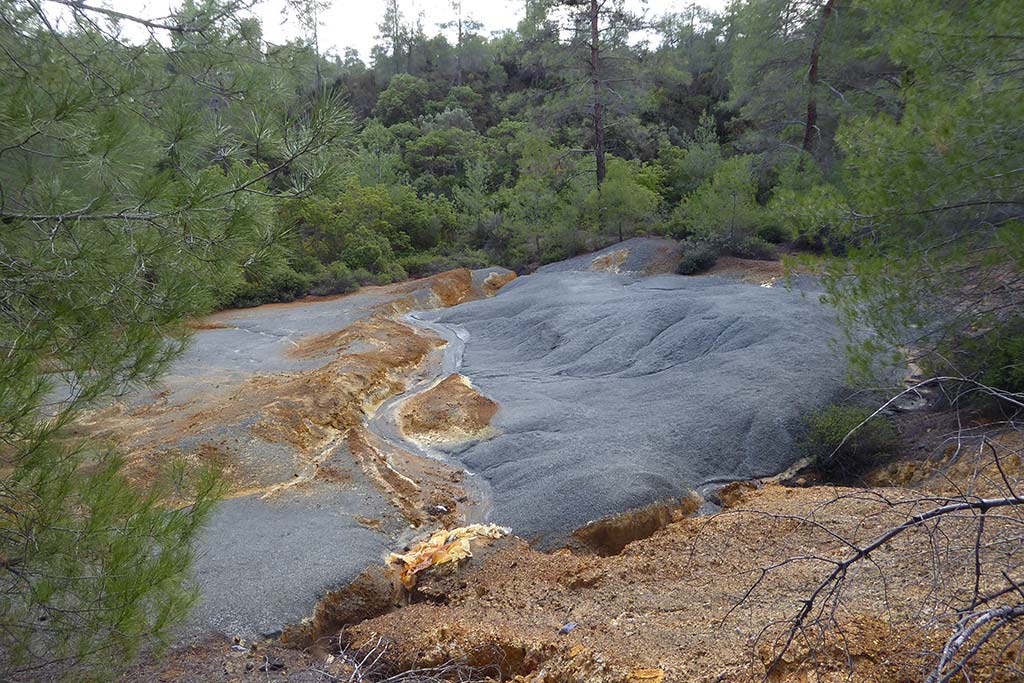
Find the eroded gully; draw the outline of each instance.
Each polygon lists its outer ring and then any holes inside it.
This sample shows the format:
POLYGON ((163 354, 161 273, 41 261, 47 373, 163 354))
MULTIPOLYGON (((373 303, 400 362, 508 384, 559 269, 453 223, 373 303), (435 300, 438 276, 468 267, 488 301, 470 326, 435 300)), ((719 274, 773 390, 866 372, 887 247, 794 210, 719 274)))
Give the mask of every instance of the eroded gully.
POLYGON ((436 387, 444 379, 460 371, 469 334, 463 327, 424 319, 430 311, 408 313, 401 318, 404 323, 436 335, 445 341, 440 362, 429 362, 427 373, 412 383, 405 391, 386 400, 367 417, 367 430, 394 449, 400 449, 418 456, 439 461, 464 472, 463 486, 468 499, 463 509, 466 524, 489 522, 492 507, 490 486, 482 476, 469 470, 460 462, 445 451, 406 437, 400 426, 399 414, 405 402, 436 387))

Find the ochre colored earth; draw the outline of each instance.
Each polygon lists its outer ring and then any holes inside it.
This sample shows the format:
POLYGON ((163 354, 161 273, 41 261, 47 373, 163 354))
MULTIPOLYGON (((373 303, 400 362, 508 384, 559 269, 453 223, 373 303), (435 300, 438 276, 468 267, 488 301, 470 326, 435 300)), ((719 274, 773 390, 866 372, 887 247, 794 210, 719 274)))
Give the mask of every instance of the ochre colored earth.
MULTIPOLYGON (((348 681, 352 672, 337 654, 341 643, 356 649, 388 648, 382 658, 398 671, 438 665, 457 658, 521 683, 713 683, 735 681, 909 683, 923 680, 968 599, 964 586, 992 587, 1023 566, 1019 514, 992 515, 985 527, 985 542, 975 551, 977 520, 970 512, 911 527, 851 567, 837 593, 825 580, 837 565, 893 527, 955 495, 997 496, 1024 480, 1020 434, 1008 434, 968 446, 955 441, 935 460, 907 456, 868 474, 871 488, 793 487, 777 483, 739 482, 718 492, 723 511, 707 516, 689 516, 698 501, 679 501, 606 520, 576 533, 577 547, 543 554, 515 537, 496 542, 455 573, 427 573, 410 596, 385 569, 372 570, 322 604, 308 635, 324 636, 302 652, 271 643, 238 645, 214 639, 139 665, 124 681, 317 681, 321 671, 348 681), (822 585, 808 618, 794 630, 794 617, 822 585), (361 620, 338 635, 324 635, 331 625, 361 620), (781 646, 793 634, 792 642, 780 657, 781 646)), ((425 497, 447 501, 444 479, 457 488, 458 471, 423 472, 423 458, 384 450, 365 429, 365 414, 404 387, 407 375, 441 342, 398 321, 396 314, 408 309, 400 285, 388 308, 347 329, 301 342, 296 355, 332 355, 324 367, 288 376, 257 378, 199 410, 165 412, 157 405, 93 422, 137 444, 156 443, 183 428, 199 435, 223 421, 257 413, 264 418, 252 427, 267 438, 293 444, 311 460, 316 477, 330 477, 329 463, 316 463, 317 450, 330 439, 344 438, 365 472, 411 516, 419 514, 425 497)), ((478 435, 486 431, 498 407, 454 374, 404 406, 401 426, 411 437, 478 435)), ((1024 653, 1010 630, 996 635, 972 662, 971 681, 1016 682, 1024 653)), ((721 260, 716 273, 738 272, 760 283, 783 276, 781 265, 721 260)), ((246 490, 246 473, 231 454, 211 444, 193 457, 220 461, 232 473, 235 493, 246 490)), ((440 306, 465 300, 468 279, 457 273, 440 279, 434 290, 440 306)), ((149 466, 145 447, 132 454, 132 470, 144 478, 149 466)))
POLYGON ((399 413, 401 429, 406 436, 423 443, 457 442, 489 435, 492 431, 490 424, 499 407, 497 403, 477 392, 468 379, 460 374, 452 374, 430 389, 404 402, 399 413))
MULTIPOLYGON (((366 418, 380 403, 405 390, 412 373, 422 367, 445 341, 398 319, 413 308, 450 306, 493 293, 515 274, 492 274, 481 289, 474 286, 470 270, 460 269, 421 280, 371 289, 383 299, 371 315, 339 330, 299 340, 290 355, 300 359, 325 359, 323 365, 304 371, 254 375, 238 383, 217 383, 214 378, 203 378, 204 392, 183 405, 156 401, 131 409, 119 403, 85 417, 80 423, 81 428, 118 444, 127 458, 126 473, 139 484, 153 480, 172 454, 184 458, 189 465, 211 464, 221 469, 229 498, 257 493, 272 496, 283 489, 298 490, 313 480, 339 483, 339 470, 331 465, 328 457, 339 443, 344 443, 367 475, 416 526, 424 521, 423 510, 437 504, 454 512, 456 500, 464 495, 459 484, 463 473, 434 460, 425 459, 400 450, 387 448, 366 430, 366 418), (251 456, 242 445, 217 436, 221 426, 248 423, 250 432, 268 443, 288 445, 295 451, 294 475, 267 483, 264 461, 251 456), (186 439, 199 444, 187 449, 177 446, 186 439)), ((217 329, 226 326, 220 315, 195 323, 196 330, 217 329)), ((304 305, 308 302, 269 305, 274 308, 304 305)), ((168 503, 188 504, 185 496, 168 503)))
MULTIPOLYGON (((956 541, 971 537, 971 519, 962 517, 912 528, 851 569, 839 597, 818 603, 782 658, 775 658, 793 626, 793 618, 838 561, 850 557, 852 544, 862 545, 934 503, 920 499, 932 492, 912 489, 797 488, 757 483, 731 487, 724 510, 712 516, 675 518, 659 530, 607 556, 565 550, 542 554, 514 537, 474 551, 477 556, 458 572, 427 573, 401 609, 393 606, 403 600, 396 578, 385 570, 370 571, 338 595, 312 626, 370 617, 336 636, 325 636, 301 652, 265 642, 242 654, 214 640, 136 669, 125 681, 202 681, 205 674, 229 681, 304 680, 299 674, 341 664, 334 657, 341 642, 353 650, 386 647, 386 662, 397 670, 420 669, 459 659, 499 679, 530 683, 642 683, 698 683, 755 681, 919 683, 949 635, 958 599, 957 589, 980 560, 983 587, 1001 571, 1020 567, 1020 549, 1003 534, 1008 525, 993 517, 988 528, 989 542, 976 559, 971 544, 956 541), (282 663, 272 676, 239 663, 268 661, 282 663)), ((998 636, 974 661, 971 679, 1009 683, 1020 679, 1007 669, 1024 655, 1009 633, 998 636)))

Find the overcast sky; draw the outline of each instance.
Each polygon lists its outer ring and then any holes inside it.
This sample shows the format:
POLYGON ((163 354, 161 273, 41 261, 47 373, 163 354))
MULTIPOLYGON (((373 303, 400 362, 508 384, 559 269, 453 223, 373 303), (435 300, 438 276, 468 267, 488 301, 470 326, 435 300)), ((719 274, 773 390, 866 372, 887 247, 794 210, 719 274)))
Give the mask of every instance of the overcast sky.
MULTIPOLYGON (((358 49, 361 58, 368 62, 370 49, 378 33, 377 25, 384 13, 384 0, 334 0, 331 7, 321 18, 320 49, 342 54, 346 46, 358 49)), ((463 0, 464 12, 484 24, 484 33, 514 28, 523 10, 523 0, 463 0)), ((285 0, 264 0, 256 11, 263 20, 264 37, 270 41, 283 41, 299 33, 294 20, 283 21, 281 11, 285 0)), ((432 35, 438 31, 437 25, 451 18, 450 0, 400 0, 403 11, 410 19, 423 11, 425 32, 432 35)), ((169 7, 179 5, 181 0, 103 0, 101 4, 132 14, 149 17, 167 14, 169 7)), ((649 15, 656 16, 695 4, 718 10, 724 7, 726 0, 649 0, 646 4, 649 15)), ((638 0, 626 0, 638 8, 643 6, 638 0)))

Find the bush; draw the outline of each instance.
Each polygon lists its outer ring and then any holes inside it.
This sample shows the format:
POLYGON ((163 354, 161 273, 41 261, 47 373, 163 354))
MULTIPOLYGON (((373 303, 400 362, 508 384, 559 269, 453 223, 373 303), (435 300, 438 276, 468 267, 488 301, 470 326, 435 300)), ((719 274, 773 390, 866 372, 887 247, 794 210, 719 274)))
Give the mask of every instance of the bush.
POLYGON ((792 236, 789 231, 778 222, 769 222, 759 227, 756 234, 759 239, 771 244, 781 244, 790 240, 792 236))
POLYGON ((379 284, 378 283, 377 277, 369 271, 364 268, 357 268, 352 270, 352 276, 360 286, 373 285, 379 284))
POLYGON ((961 348, 954 350, 956 370, 987 386, 1014 393, 1024 393, 1024 316, 1017 316, 978 336, 973 337, 962 343, 961 348))
POLYGON ((310 294, 321 296, 349 293, 358 289, 359 284, 352 272, 342 261, 335 261, 325 267, 315 278, 309 289, 310 294))
POLYGON ((310 286, 310 277, 297 272, 289 266, 281 264, 263 273, 246 274, 244 281, 227 304, 228 308, 239 308, 252 307, 270 303, 289 302, 306 295, 310 286))
POLYGON ((390 244, 386 237, 364 226, 359 226, 346 236, 340 255, 342 261, 349 267, 354 269, 361 268, 375 272, 379 272, 387 267, 389 263, 393 261, 393 252, 390 244))
POLYGON ((878 416, 858 428, 873 412, 859 406, 833 405, 812 414, 807 421, 807 430, 804 440, 804 451, 816 469, 828 478, 841 479, 857 475, 884 455, 890 452, 898 446, 898 436, 891 422, 886 417, 878 416))
POLYGON ((408 278, 406 271, 397 262, 390 262, 378 271, 376 278, 377 284, 382 285, 402 281, 408 278))
POLYGON ((677 268, 677 273, 684 275, 691 275, 703 272, 708 270, 716 264, 718 257, 718 253, 716 249, 708 244, 702 243, 698 243, 691 246, 687 246, 677 268))
POLYGON ((757 203, 756 194, 757 185, 752 172, 753 157, 741 156, 728 159, 719 164, 713 176, 703 181, 697 189, 686 196, 676 209, 672 219, 674 233, 693 235, 702 240, 734 243, 754 234, 759 226, 765 223, 765 210, 757 203))
POLYGON ((459 268, 466 268, 475 269, 487 267, 491 262, 485 253, 481 251, 467 251, 451 254, 439 254, 435 252, 415 252, 404 255, 398 258, 398 264, 407 272, 409 277, 417 278, 424 277, 459 268))
POLYGON ((762 260, 772 260, 775 256, 775 252, 773 246, 759 237, 742 237, 726 243, 722 244, 722 251, 739 258, 762 260))

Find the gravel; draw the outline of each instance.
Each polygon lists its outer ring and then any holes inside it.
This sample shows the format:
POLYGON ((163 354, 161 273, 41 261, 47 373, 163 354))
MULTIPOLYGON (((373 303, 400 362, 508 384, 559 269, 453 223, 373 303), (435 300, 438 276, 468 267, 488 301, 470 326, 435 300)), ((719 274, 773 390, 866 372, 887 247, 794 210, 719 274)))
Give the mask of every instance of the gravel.
POLYGON ((573 530, 592 520, 676 496, 714 482, 778 474, 799 458, 796 443, 804 414, 840 395, 845 368, 828 342, 837 332, 831 312, 817 302, 816 291, 760 287, 714 277, 657 276, 641 279, 628 275, 551 269, 509 284, 493 299, 468 303, 433 314, 433 320, 469 331, 462 372, 501 408, 493 423, 502 434, 452 453, 471 471, 487 479, 493 492, 493 520, 548 549, 561 544, 573 530))

